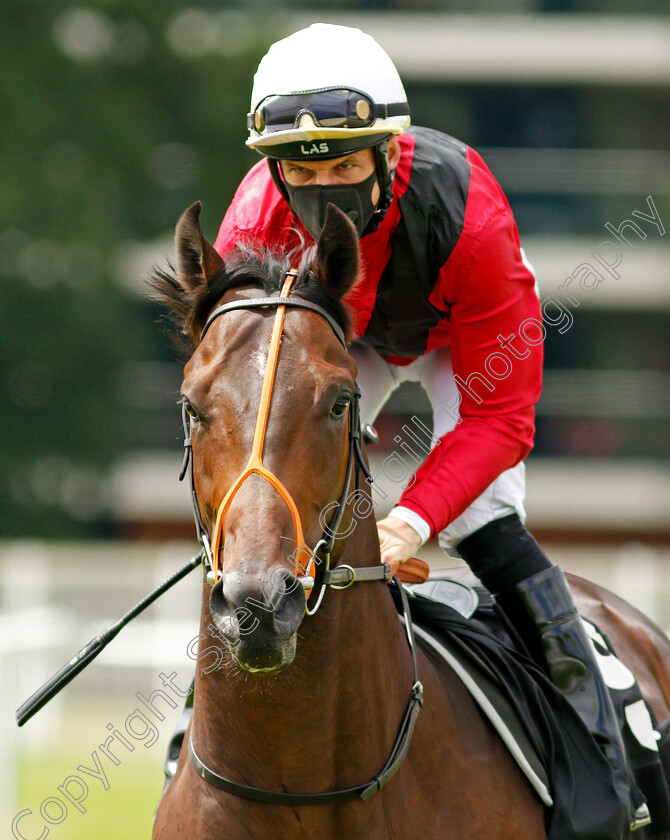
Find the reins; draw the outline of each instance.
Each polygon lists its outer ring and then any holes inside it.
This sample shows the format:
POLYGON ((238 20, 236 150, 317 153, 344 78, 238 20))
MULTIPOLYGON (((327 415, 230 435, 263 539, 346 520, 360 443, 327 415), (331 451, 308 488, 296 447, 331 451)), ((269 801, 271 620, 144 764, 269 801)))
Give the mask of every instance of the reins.
POLYGON ((413 628, 406 592, 401 583, 394 579, 399 591, 402 605, 406 635, 413 662, 414 680, 410 696, 397 735, 386 762, 380 771, 368 782, 353 787, 329 791, 310 793, 296 793, 259 788, 235 782, 211 770, 198 755, 193 744, 192 734, 189 738, 188 747, 191 763, 198 775, 211 785, 226 792, 240 797, 270 804, 289 805, 312 805, 331 804, 346 800, 359 799, 366 801, 385 786, 399 769, 408 752, 418 714, 423 703, 423 686, 419 679, 417 653, 413 628))
MULTIPOLYGON (((247 465, 219 504, 211 546, 201 518, 195 490, 191 436, 184 409, 185 455, 180 478, 184 477, 190 463, 191 494, 197 531, 203 548, 203 556, 209 559, 208 582, 215 584, 219 575, 218 557, 224 516, 236 492, 250 474, 257 473, 268 480, 288 505, 293 517, 298 551, 307 550, 310 560, 304 569, 296 560, 296 573, 309 595, 314 579, 305 573, 316 564, 317 553, 322 553, 325 560, 318 599, 313 609, 306 609, 308 616, 317 612, 327 587, 344 589, 356 582, 375 581, 390 582, 395 571, 388 562, 369 567, 355 568, 344 563, 330 570, 330 555, 343 517, 354 467, 358 486, 358 471, 362 470, 370 482, 371 475, 363 459, 360 443, 359 391, 357 384, 349 408, 349 451, 344 487, 333 516, 322 537, 311 552, 305 545, 299 513, 294 501, 279 479, 262 465, 262 452, 286 307, 296 306, 308 309, 322 316, 330 324, 345 350, 346 345, 342 331, 327 312, 315 304, 288 295, 297 272, 290 270, 279 296, 235 301, 220 306, 211 313, 201 333, 201 341, 214 319, 231 310, 264 306, 277 307, 270 344, 251 454, 247 465)), ((382 788, 396 773, 407 754, 418 714, 423 702, 423 687, 419 679, 417 654, 411 617, 406 594, 398 578, 392 578, 400 593, 405 622, 406 635, 412 658, 414 677, 409 700, 394 743, 385 765, 370 781, 362 785, 338 790, 312 793, 295 793, 265 789, 235 782, 217 773, 207 766, 197 753, 190 735, 188 745, 190 761, 196 772, 211 785, 236 796, 272 804, 295 805, 330 804, 351 799, 367 800, 382 788)))
POLYGON ((200 337, 201 342, 215 319, 230 311, 274 306, 277 310, 269 346, 252 448, 246 467, 238 476, 219 504, 211 539, 202 519, 196 493, 192 449, 191 420, 182 404, 182 417, 184 428, 184 458, 180 474, 180 481, 189 473, 191 496, 197 535, 203 550, 208 582, 213 586, 220 577, 219 558, 224 517, 235 495, 249 475, 256 473, 266 479, 275 489, 288 506, 292 516, 296 537, 296 548, 293 554, 294 573, 305 589, 308 598, 314 585, 314 571, 316 562, 324 562, 319 594, 315 606, 306 612, 311 616, 318 610, 327 587, 345 588, 356 582, 380 580, 388 582, 396 571, 387 562, 371 567, 355 568, 345 564, 330 570, 330 557, 345 510, 354 468, 356 472, 356 490, 360 471, 370 483, 372 478, 362 454, 359 404, 360 392, 357 385, 349 405, 349 452, 343 491, 329 523, 325 527, 321 538, 312 550, 305 546, 301 519, 293 498, 278 477, 264 467, 262 460, 263 448, 282 336, 286 307, 293 307, 309 310, 319 315, 327 322, 342 345, 346 350, 346 342, 342 329, 329 313, 315 303, 289 294, 297 273, 295 269, 287 271, 286 278, 279 296, 235 300, 215 308, 207 318, 200 337))
MULTIPOLYGON (((320 553, 325 562, 318 599, 312 610, 306 610, 310 616, 316 612, 328 587, 344 589, 356 582, 377 581, 392 582, 398 587, 405 619, 405 631, 413 662, 413 683, 408 703, 389 757, 380 771, 367 783, 350 788, 314 793, 294 793, 262 789, 232 781, 211 770, 199 757, 191 740, 188 745, 190 760, 197 773, 211 785, 240 797, 269 803, 291 805, 310 805, 327 804, 355 798, 367 800, 384 786, 398 770, 408 751, 418 714, 423 702, 423 687, 419 679, 417 654, 411 617, 405 592, 389 562, 367 567, 352 567, 343 563, 330 570, 330 556, 345 510, 354 468, 358 490, 358 475, 361 470, 371 483, 372 478, 363 458, 361 444, 358 385, 349 404, 349 450, 344 486, 334 513, 321 538, 311 552, 304 544, 302 526, 295 502, 279 479, 262 465, 262 452, 286 308, 290 306, 313 311, 325 319, 345 349, 346 343, 341 328, 325 310, 309 301, 288 295, 297 272, 291 270, 279 296, 236 300, 214 309, 207 320, 201 334, 201 340, 214 320, 229 310, 277 306, 251 455, 245 468, 219 505, 212 545, 201 515, 195 488, 190 419, 183 403, 184 455, 179 477, 181 481, 189 472, 192 504, 197 534, 202 550, 183 567, 118 621, 92 640, 17 710, 17 721, 20 727, 97 656, 125 625, 157 598, 201 563, 207 567, 207 580, 213 585, 219 572, 218 557, 224 516, 235 493, 250 474, 257 473, 270 482, 290 508, 294 523, 298 549, 308 551, 309 561, 305 571, 314 566, 320 553)), ((304 574, 300 578, 305 590, 310 591, 314 583, 311 576, 304 574)))

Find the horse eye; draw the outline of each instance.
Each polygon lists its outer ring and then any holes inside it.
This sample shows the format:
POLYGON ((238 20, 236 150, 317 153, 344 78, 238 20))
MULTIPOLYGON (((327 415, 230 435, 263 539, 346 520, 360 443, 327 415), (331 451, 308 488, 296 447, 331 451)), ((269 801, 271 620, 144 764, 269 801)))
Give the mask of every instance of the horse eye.
POLYGON ((351 398, 348 394, 337 398, 331 409, 331 417, 336 418, 340 418, 344 415, 348 408, 351 398))
POLYGON ((194 407, 186 397, 182 397, 182 401, 186 414, 190 417, 197 420, 198 419, 198 415, 194 407))

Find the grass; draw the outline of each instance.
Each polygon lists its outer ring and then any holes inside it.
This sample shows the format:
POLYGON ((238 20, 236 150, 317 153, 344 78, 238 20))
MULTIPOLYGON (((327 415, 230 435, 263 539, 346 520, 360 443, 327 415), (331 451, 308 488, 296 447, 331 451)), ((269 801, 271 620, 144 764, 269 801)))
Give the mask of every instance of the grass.
MULTIPOLYGON (((100 780, 77 772, 77 766, 81 764, 94 768, 91 752, 101 742, 99 717, 95 734, 88 726, 78 727, 76 737, 68 737, 64 732, 56 743, 41 751, 24 755, 19 762, 18 795, 16 813, 27 808, 33 812, 20 822, 20 830, 27 837, 38 837, 45 823, 39 812, 43 802, 52 796, 67 804, 67 814, 60 824, 48 826, 50 840, 150 840, 153 822, 153 815, 163 784, 162 763, 169 732, 168 727, 157 742, 146 750, 140 743, 132 753, 117 748, 116 753, 121 763, 115 767, 105 757, 99 756, 109 784, 107 791, 100 780), (82 805, 87 811, 83 814, 57 789, 68 777, 75 775, 85 778, 89 791, 82 805)), ((52 802, 47 813, 55 819, 58 815, 58 805, 52 802)), ((77 784, 70 788, 78 795, 77 784)))
MULTIPOLYGON (((124 763, 108 772, 110 787, 107 791, 94 779, 90 779, 89 794, 83 805, 87 810, 82 814, 71 804, 64 822, 49 827, 49 837, 71 840, 148 840, 151 836, 153 812, 162 788, 162 778, 156 762, 133 762, 131 757, 124 763)), ((20 770, 19 800, 22 809, 29 808, 34 812, 21 823, 21 832, 36 831, 36 837, 45 823, 39 815, 39 808, 44 799, 53 796, 63 799, 57 787, 68 775, 72 774, 76 765, 64 759, 62 754, 55 753, 22 763, 20 770)))

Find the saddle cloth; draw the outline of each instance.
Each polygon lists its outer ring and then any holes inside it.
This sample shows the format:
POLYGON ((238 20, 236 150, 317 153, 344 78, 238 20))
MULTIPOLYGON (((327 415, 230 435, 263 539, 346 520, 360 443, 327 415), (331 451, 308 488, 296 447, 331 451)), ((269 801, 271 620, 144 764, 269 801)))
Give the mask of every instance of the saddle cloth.
MULTIPOLYGON (((514 639, 489 593, 467 567, 444 570, 444 576, 419 584, 405 585, 418 643, 438 666, 446 664, 457 674, 546 807, 548 840, 609 840, 620 835, 620 804, 614 792, 609 765, 585 726, 568 703, 514 639)), ((634 832, 634 840, 659 840, 670 836, 670 720, 658 727, 631 673, 616 658, 606 638, 590 622, 585 622, 618 714, 639 802, 647 801, 653 824, 634 832)))

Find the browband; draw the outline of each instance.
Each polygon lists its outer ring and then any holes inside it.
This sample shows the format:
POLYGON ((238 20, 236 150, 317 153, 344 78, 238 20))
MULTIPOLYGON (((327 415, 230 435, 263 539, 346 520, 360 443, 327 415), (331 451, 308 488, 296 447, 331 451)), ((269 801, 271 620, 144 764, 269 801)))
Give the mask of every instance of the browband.
POLYGON ((200 336, 200 341, 202 341, 212 322, 221 315, 230 310, 266 307, 288 306, 310 310, 318 314, 328 322, 342 346, 346 349, 346 342, 343 330, 331 315, 318 305, 305 299, 290 296, 282 299, 278 296, 271 296, 260 298, 240 299, 223 304, 212 311, 207 319, 200 336))

